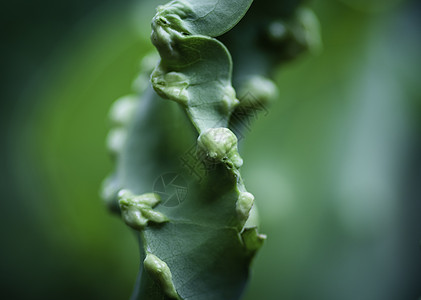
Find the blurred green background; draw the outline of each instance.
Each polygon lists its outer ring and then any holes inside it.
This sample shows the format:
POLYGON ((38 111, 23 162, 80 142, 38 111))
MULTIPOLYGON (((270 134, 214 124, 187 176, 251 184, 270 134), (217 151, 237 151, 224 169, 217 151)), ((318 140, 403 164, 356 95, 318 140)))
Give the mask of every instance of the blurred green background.
MULTIPOLYGON (((280 90, 280 99, 272 106, 269 115, 258 118, 241 149, 245 163, 243 171, 248 188, 256 197, 261 216, 262 232, 268 234, 268 240, 254 262, 252 277, 245 299, 338 300, 383 300, 418 299, 421 295, 421 8, 419 1, 389 1, 315 0, 312 5, 321 22, 324 50, 317 56, 306 55, 278 69, 276 77, 280 90)), ((135 238, 121 221, 108 213, 98 195, 101 180, 114 168, 104 145, 108 129, 107 112, 113 100, 131 92, 131 84, 139 69, 140 58, 151 49, 149 23, 158 1, 82 1, 60 2, 48 0, 32 1, 3 2, 0 14, 2 25, 1 55, 2 77, 0 121, 2 138, 1 150, 1 289, 1 299, 128 299, 136 276, 139 260, 135 238)))

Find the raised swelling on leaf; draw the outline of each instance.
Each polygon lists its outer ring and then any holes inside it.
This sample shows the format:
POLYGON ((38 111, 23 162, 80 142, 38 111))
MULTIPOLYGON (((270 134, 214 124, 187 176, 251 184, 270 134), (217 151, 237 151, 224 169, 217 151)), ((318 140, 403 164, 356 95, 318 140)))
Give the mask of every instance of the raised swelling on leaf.
POLYGON ((250 115, 266 109, 267 103, 277 96, 277 88, 270 78, 275 66, 294 57, 306 49, 314 49, 319 44, 317 22, 309 10, 302 7, 302 1, 294 1, 210 0, 178 0, 159 7, 153 19, 151 40, 160 55, 152 54, 143 59, 142 71, 135 83, 136 95, 127 96, 116 101, 110 113, 114 126, 108 137, 108 146, 116 162, 116 171, 104 181, 102 194, 110 209, 119 214, 127 225, 134 229, 138 237, 141 251, 141 264, 132 299, 156 300, 161 299, 240 299, 246 285, 251 260, 266 238, 257 231, 257 213, 254 196, 247 191, 240 172, 243 161, 238 151, 238 144, 250 122, 250 115))

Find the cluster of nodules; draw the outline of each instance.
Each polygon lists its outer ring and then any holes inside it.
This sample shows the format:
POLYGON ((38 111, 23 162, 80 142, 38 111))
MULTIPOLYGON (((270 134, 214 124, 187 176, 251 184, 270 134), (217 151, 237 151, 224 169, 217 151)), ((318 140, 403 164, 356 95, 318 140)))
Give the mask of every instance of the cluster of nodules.
POLYGON ((237 142, 237 138, 233 132, 227 128, 224 127, 220 128, 210 128, 200 134, 197 141, 197 145, 198 157, 205 158, 205 162, 207 161, 211 163, 224 163, 230 168, 235 168, 237 169, 241 167, 243 163, 243 161, 238 152, 237 142))

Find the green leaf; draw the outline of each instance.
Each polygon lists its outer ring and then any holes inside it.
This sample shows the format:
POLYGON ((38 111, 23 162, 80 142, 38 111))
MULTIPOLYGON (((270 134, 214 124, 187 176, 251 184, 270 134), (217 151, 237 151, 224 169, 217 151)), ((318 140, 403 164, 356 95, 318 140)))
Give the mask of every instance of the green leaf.
POLYGON ((229 53, 223 44, 212 38, 201 36, 175 36, 171 43, 172 51, 170 55, 161 54, 165 51, 160 51, 162 59, 159 65, 152 74, 152 82, 155 89, 161 96, 176 101, 184 106, 199 131, 200 132, 209 128, 220 127, 227 127, 230 114, 239 101, 235 98, 235 92, 231 86, 231 82, 232 62, 229 53))
POLYGON ((246 13, 253 1, 254 0, 233 0, 229 1, 213 0, 203 0, 199 1, 195 0, 176 0, 162 6, 158 7, 158 13, 159 17, 163 17, 173 23, 176 19, 179 27, 182 27, 191 34, 197 34, 214 37, 221 35, 229 30, 237 24, 246 13))
MULTIPOLYGON (((122 128, 128 132, 128 137, 122 149, 116 156, 118 164, 117 172, 111 185, 116 193, 122 189, 127 189, 139 196, 121 193, 120 203, 122 215, 131 227, 140 230, 139 235, 143 252, 142 265, 147 253, 154 255, 168 266, 174 287, 182 299, 238 299, 243 291, 248 274, 248 266, 255 252, 250 251, 239 234, 246 220, 247 211, 238 212, 237 202, 242 194, 249 194, 242 191, 242 184, 238 185, 238 173, 227 168, 226 162, 217 162, 219 158, 231 157, 234 162, 238 158, 236 140, 232 140, 230 146, 224 150, 219 150, 219 143, 212 144, 213 138, 203 134, 203 149, 215 147, 218 154, 211 171, 199 173, 203 176, 202 182, 187 169, 181 167, 180 160, 194 144, 194 140, 182 112, 174 103, 163 100, 149 90, 142 99, 137 99, 136 112, 131 122, 122 128), (153 194, 139 195, 153 190, 154 181, 167 172, 175 172, 186 180, 187 196, 178 206, 168 207, 158 202, 153 194), (150 214, 152 207, 154 213, 165 217, 165 223, 147 222, 149 216, 143 212, 145 207, 150 214), (133 210, 137 206, 141 214, 140 222, 133 210), (184 129, 179 131, 178 125, 184 129), (184 139, 182 133, 187 133, 184 139)), ((169 280, 159 280, 142 266, 138 286, 133 295, 133 299, 174 299, 163 292, 170 287, 161 285, 169 280)), ((117 195, 113 194, 113 198, 110 203, 117 201, 117 195)))
MULTIPOLYGON (((152 42, 159 52, 160 60, 150 79, 155 93, 149 88, 135 106, 130 101, 130 107, 136 107, 133 116, 121 108, 112 115, 117 122, 117 143, 109 143, 115 153, 118 165, 117 172, 105 185, 106 196, 111 207, 116 211, 120 211, 125 222, 137 231, 142 254, 142 260, 132 300, 185 299, 240 299, 247 281, 249 266, 254 255, 261 246, 266 237, 258 233, 256 226, 257 219, 253 195, 246 190, 240 172, 243 161, 238 152, 238 137, 229 128, 234 111, 238 108, 254 109, 254 103, 240 103, 231 82, 233 61, 225 45, 215 38, 230 29, 244 16, 252 1, 192 1, 173 1, 158 8, 152 23, 152 42), (120 121, 122 115, 130 115, 130 121, 126 123, 120 121), (170 197, 176 200, 176 205, 168 205, 170 197)), ((260 101, 276 95, 276 89, 271 81, 263 77, 254 76, 244 84, 245 89, 253 91, 260 101)), ((143 78, 149 70, 145 68, 143 78)))

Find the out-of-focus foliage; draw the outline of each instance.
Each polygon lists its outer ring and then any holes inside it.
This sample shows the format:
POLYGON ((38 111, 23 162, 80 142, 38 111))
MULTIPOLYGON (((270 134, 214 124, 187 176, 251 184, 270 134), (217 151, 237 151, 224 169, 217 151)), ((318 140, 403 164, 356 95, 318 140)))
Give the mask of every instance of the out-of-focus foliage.
MULTIPOLYGON (((383 9, 367 9, 347 5, 352 1, 315 1, 312 5, 321 22, 324 48, 319 56, 307 56, 280 69, 277 74, 280 96, 267 115, 258 117, 241 150, 244 159, 243 176, 259 206, 263 231, 270 237, 254 262, 254 271, 246 299, 414 299, 420 296, 421 263, 419 242, 421 238, 420 170, 421 88, 419 84, 421 60, 420 7, 416 2, 389 1, 383 9)), ((111 167, 104 145, 108 108, 114 99, 130 92, 140 57, 152 48, 149 41, 149 25, 156 3, 102 4, 80 1, 75 12, 84 7, 99 7, 81 20, 55 16, 48 2, 34 15, 30 2, 17 8, 30 22, 17 17, 3 26, 9 34, 2 59, 7 61, 1 106, 2 142, 1 184, 2 188, 1 214, 2 226, 1 276, 2 292, 5 299, 127 299, 137 271, 138 259, 136 242, 119 219, 107 214, 98 195, 98 186, 111 167), (55 28, 52 15, 66 23, 55 28), (28 26, 16 27, 20 20, 28 26)))

